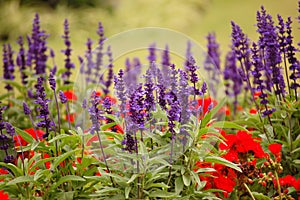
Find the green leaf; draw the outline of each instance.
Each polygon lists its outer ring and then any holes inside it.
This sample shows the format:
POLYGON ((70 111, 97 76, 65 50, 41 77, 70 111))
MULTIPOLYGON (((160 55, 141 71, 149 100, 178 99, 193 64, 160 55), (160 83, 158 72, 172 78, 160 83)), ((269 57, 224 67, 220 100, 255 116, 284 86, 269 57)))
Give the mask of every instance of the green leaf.
POLYGON ((34 180, 33 176, 20 176, 12 180, 7 183, 8 186, 13 185, 20 183, 29 182, 33 182, 34 180))
POLYGON ((240 172, 242 172, 242 170, 235 164, 223 158, 214 156, 209 156, 205 158, 205 161, 208 162, 221 164, 234 169, 240 172))
POLYGON ((137 174, 133 174, 129 180, 128 179, 127 184, 131 183, 132 182, 138 177, 140 176, 137 174))
POLYGON ((158 198, 173 198, 180 197, 180 196, 174 193, 169 192, 162 190, 153 190, 149 195, 149 197, 158 198))
POLYGON ((182 191, 184 186, 183 181, 181 175, 179 178, 178 176, 175 180, 175 190, 176 194, 180 194, 182 191))
POLYGON ((17 132, 17 134, 21 136, 25 141, 31 144, 35 142, 35 140, 31 135, 24 131, 16 127, 14 127, 16 132, 17 132))
POLYGON ((211 126, 211 127, 218 128, 228 128, 240 130, 248 131, 247 129, 233 122, 225 121, 217 121, 219 122, 214 122, 211 126))
POLYGON ((112 122, 112 123, 102 125, 101 128, 102 131, 105 131, 110 128, 116 125, 116 122, 112 122))
POLYGON ((131 192, 131 187, 125 187, 125 198, 128 199, 129 198, 130 190, 131 192))
POLYGON ((63 139, 67 137, 71 137, 71 135, 63 134, 59 134, 61 135, 58 135, 47 142, 51 143, 55 142, 55 141, 63 139))
POLYGON ((18 177, 17 176, 23 175, 23 172, 21 168, 19 168, 16 166, 10 163, 8 163, 0 162, 0 166, 2 166, 10 170, 11 170, 14 175, 14 176, 18 177))
POLYGON ((51 161, 55 159, 55 157, 49 157, 51 158, 47 158, 39 160, 31 166, 30 171, 31 172, 33 172, 37 169, 35 168, 47 162, 51 161))
POLYGON ((52 190, 56 188, 63 183, 70 181, 86 181, 85 179, 79 176, 73 175, 68 175, 64 176, 61 178, 53 185, 52 186, 50 190, 52 190))
POLYGON ((264 195, 264 194, 256 192, 252 192, 252 193, 256 200, 271 200, 271 198, 267 196, 264 195))
POLYGON ((191 182, 191 178, 190 174, 185 174, 182 176, 184 185, 188 187, 189 185, 190 187, 191 182))
POLYGON ((52 166, 51 167, 52 170, 56 169, 58 165, 73 154, 79 151, 81 151, 80 149, 77 149, 70 151, 63 154, 55 158, 55 159, 52 166))
POLYGON ((171 187, 166 184, 162 182, 163 183, 152 183, 146 186, 145 189, 150 190, 148 189, 155 188, 167 189, 171 187))
POLYGON ((201 182, 198 174, 193 171, 191 171, 191 173, 194 179, 197 184, 197 189, 200 190, 203 188, 204 188, 205 184, 205 182, 201 182))

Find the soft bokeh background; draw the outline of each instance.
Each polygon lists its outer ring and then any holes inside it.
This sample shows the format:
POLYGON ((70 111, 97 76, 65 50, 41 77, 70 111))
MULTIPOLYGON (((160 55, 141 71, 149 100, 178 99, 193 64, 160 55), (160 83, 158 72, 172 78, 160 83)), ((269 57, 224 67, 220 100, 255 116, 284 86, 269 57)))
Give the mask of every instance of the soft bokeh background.
MULTIPOLYGON (((205 46, 206 42, 205 38, 208 32, 215 32, 218 40, 221 46, 222 57, 224 57, 229 45, 231 28, 230 23, 231 20, 235 21, 251 39, 256 40, 257 38, 255 23, 256 17, 256 11, 259 10, 261 5, 265 6, 266 10, 276 18, 276 14, 280 13, 283 17, 292 16, 294 29, 294 35, 300 35, 298 28, 300 24, 296 21, 298 0, 202 0, 153 0, 149 1, 145 0, 50 0, 46 1, 40 0, 0 0, 0 37, 1 51, 3 43, 11 43, 17 51, 16 40, 19 35, 25 35, 31 32, 31 28, 32 20, 36 12, 40 14, 42 29, 46 30, 51 35, 48 41, 50 47, 56 51, 57 57, 56 59, 59 66, 63 66, 63 55, 59 51, 65 47, 61 36, 63 32, 63 22, 65 18, 69 19, 74 62, 78 66, 77 55, 84 55, 86 38, 90 37, 96 41, 97 37, 96 33, 98 21, 101 21, 104 25, 106 37, 110 37, 121 32, 136 28, 147 27, 159 27, 168 28, 180 32, 197 41, 200 45, 205 46)), ((3 70, 1 66, 0 76, 3 70)), ((299 41, 299 37, 295 38, 299 41)))

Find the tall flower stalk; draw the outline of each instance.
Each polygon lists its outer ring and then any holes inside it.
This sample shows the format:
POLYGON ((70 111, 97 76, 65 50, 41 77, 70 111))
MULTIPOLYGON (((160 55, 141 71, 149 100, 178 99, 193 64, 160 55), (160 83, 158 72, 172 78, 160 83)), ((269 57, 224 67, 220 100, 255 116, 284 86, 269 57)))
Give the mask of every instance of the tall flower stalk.
MULTIPOLYGON (((96 133, 97 135, 101 151, 106 168, 108 173, 111 173, 110 169, 107 162, 106 156, 104 152, 104 149, 100 135, 101 127, 100 121, 103 120, 103 114, 100 109, 99 107, 100 105, 100 97, 96 95, 96 94, 95 90, 91 95, 91 97, 90 101, 91 105, 88 109, 90 115, 90 119, 92 123, 91 132, 92 134, 96 133)), ((114 182, 111 176, 110 175, 110 179, 113 186, 114 186, 114 182)))

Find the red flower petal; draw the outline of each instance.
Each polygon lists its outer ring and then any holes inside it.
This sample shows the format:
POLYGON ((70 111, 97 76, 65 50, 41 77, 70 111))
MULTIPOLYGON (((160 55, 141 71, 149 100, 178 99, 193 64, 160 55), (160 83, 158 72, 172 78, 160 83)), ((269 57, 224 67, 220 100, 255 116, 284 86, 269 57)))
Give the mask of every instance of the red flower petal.
POLYGON ((2 190, 0 190, 0 199, 3 200, 9 200, 9 197, 7 193, 6 193, 2 190))
POLYGON ((273 143, 275 144, 270 144, 268 148, 271 152, 273 154, 276 156, 280 155, 282 147, 282 145, 280 144, 273 143))
POLYGON ((64 94, 68 100, 72 100, 75 101, 77 100, 77 97, 72 90, 66 90, 68 91, 64 91, 64 94))

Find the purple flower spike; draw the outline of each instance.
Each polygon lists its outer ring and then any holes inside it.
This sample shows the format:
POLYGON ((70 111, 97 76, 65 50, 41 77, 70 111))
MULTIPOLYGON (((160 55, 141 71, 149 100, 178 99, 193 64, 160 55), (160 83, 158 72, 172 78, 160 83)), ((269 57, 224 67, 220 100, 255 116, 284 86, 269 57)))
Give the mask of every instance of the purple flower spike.
POLYGON ((6 126, 6 131, 10 136, 14 136, 15 134, 15 130, 13 126, 9 123, 7 121, 6 126))
POLYGON ((103 114, 99 108, 101 98, 95 94, 97 93, 94 91, 91 96, 90 103, 91 103, 91 107, 88 108, 88 111, 90 115, 90 119, 92 123, 91 132, 93 135, 96 132, 100 131, 100 122, 103 118, 103 114))
POLYGON ((151 45, 150 45, 148 49, 149 49, 149 54, 148 59, 150 64, 154 62, 156 62, 156 57, 155 50, 156 52, 156 47, 155 43, 151 45))
POLYGON ((75 66, 71 61, 71 54, 72 50, 71 47, 71 43, 69 33, 69 24, 67 19, 65 19, 64 24, 64 35, 62 37, 64 40, 65 46, 66 44, 66 49, 61 51, 64 53, 66 57, 65 60, 65 65, 66 73, 65 71, 62 75, 63 80, 64 78, 64 83, 67 84, 69 83, 69 79, 71 75, 71 69, 75 68, 75 66))
POLYGON ((194 95, 194 96, 199 95, 199 91, 196 87, 196 83, 197 84, 199 79, 197 74, 196 72, 198 68, 196 65, 196 62, 193 57, 190 57, 187 62, 186 69, 189 73, 190 80, 193 85, 194 95))
POLYGON ((217 88, 220 81, 220 58, 219 45, 216 40, 215 34, 214 33, 210 33, 207 37, 207 51, 206 58, 204 62, 204 69, 207 71, 209 80, 209 84, 212 92, 215 96, 217 95, 217 91, 216 88, 217 88))
POLYGON ((85 72, 83 73, 85 73, 87 77, 86 78, 87 83, 93 82, 93 80, 91 76, 92 75, 92 71, 94 67, 93 57, 92 50, 92 45, 93 43, 91 39, 89 37, 86 43, 87 49, 85 55, 87 62, 87 67, 86 71, 82 70, 80 70, 85 72))
POLYGON ((49 76, 49 80, 48 78, 50 86, 53 91, 57 90, 56 89, 56 81, 52 72, 51 72, 49 76))
POLYGON ((144 110, 145 108, 144 100, 145 100, 144 96, 144 92, 142 88, 142 87, 141 83, 137 88, 136 90, 132 91, 131 96, 130 94, 129 106, 130 106, 129 110, 130 114, 131 112, 130 117, 132 121, 132 122, 136 124, 138 129, 142 129, 144 128, 145 116, 144 110))
POLYGON ((16 62, 19 67, 21 75, 22 83, 24 85, 26 85, 28 81, 26 80, 28 77, 24 72, 25 69, 26 71, 26 61, 24 45, 23 38, 24 37, 20 36, 17 42, 18 43, 20 47, 19 49, 19 53, 18 53, 16 62))
MULTIPOLYGON (((15 78, 13 74, 14 72, 13 53, 13 52, 11 48, 10 44, 4 44, 3 47, 3 78, 6 80, 14 80, 14 78, 15 78)), ((11 85, 10 84, 6 84, 5 89, 7 89, 9 91, 13 89, 11 85)))
POLYGON ((101 66, 103 61, 102 62, 103 56, 103 48, 104 42, 106 38, 104 36, 104 30, 103 26, 101 22, 98 23, 98 28, 97 33, 99 37, 97 49, 96 63, 96 67, 95 76, 97 77, 99 76, 98 72, 101 70, 101 66))
POLYGON ((107 53, 107 54, 109 58, 108 73, 107 81, 106 79, 104 86, 105 84, 105 89, 103 90, 105 95, 107 95, 109 92, 109 87, 111 86, 113 77, 114 77, 113 68, 113 61, 112 54, 110 46, 108 46, 107 53))
POLYGON ((59 97, 62 104, 68 103, 67 102, 68 100, 63 91, 60 90, 59 93, 59 97))
POLYGON ((180 121, 182 124, 186 124, 189 121, 191 112, 189 106, 190 108, 189 101, 190 89, 188 85, 188 76, 186 72, 182 70, 179 70, 180 79, 179 80, 179 86, 178 99, 180 103, 181 109, 181 117, 180 121))
POLYGON ((153 81, 152 72, 151 74, 150 69, 148 69, 145 76, 145 85, 144 83, 145 90, 145 100, 144 102, 145 108, 147 112, 147 118, 151 117, 149 112, 155 110, 155 100, 153 92, 154 92, 155 88, 153 81))
POLYGON ((47 138, 49 135, 49 130, 51 130, 53 126, 55 126, 54 122, 50 120, 49 114, 50 114, 48 107, 48 103, 50 100, 46 98, 46 95, 44 87, 44 79, 41 77, 39 77, 37 82, 36 89, 36 94, 37 96, 35 101, 34 102, 39 105, 38 112, 39 110, 39 114, 37 117, 38 119, 42 119, 37 123, 37 127, 45 128, 46 130, 46 132, 44 136, 42 137, 47 138))
POLYGON ((121 69, 118 74, 118 77, 115 77, 114 84, 115 82, 115 86, 114 86, 116 93, 117 96, 119 101, 121 102, 120 107, 120 114, 122 114, 124 118, 126 111, 126 100, 127 100, 126 96, 126 91, 124 79, 124 73, 122 69, 121 69))
POLYGON ((26 102, 23 102, 23 106, 24 114, 26 115, 30 115, 31 111, 29 107, 26 102))
POLYGON ((298 50, 294 47, 293 43, 293 39, 291 25, 292 22, 290 17, 289 17, 286 23, 286 30, 287 34, 286 41, 287 45, 286 50, 286 54, 288 59, 288 63, 290 64, 289 68, 291 72, 290 77, 289 77, 292 83, 291 82, 290 89, 291 89, 295 91, 295 96, 297 100, 297 90, 300 86, 300 84, 296 82, 300 77, 300 65, 299 61, 295 55, 295 52, 298 50))

